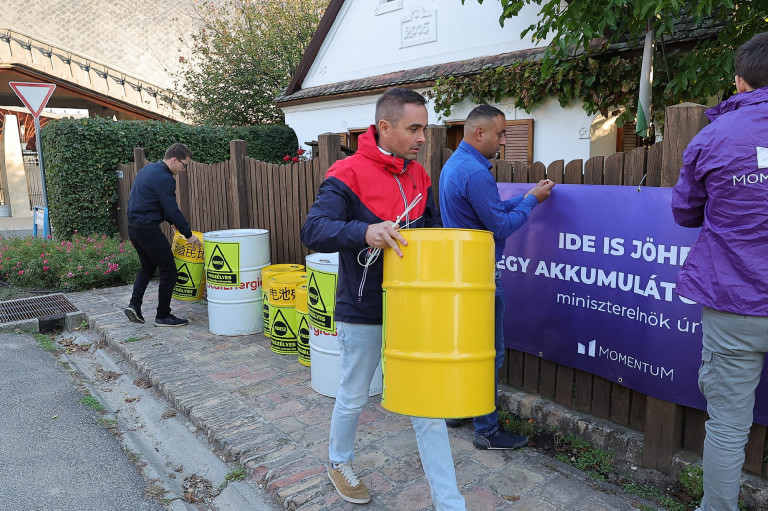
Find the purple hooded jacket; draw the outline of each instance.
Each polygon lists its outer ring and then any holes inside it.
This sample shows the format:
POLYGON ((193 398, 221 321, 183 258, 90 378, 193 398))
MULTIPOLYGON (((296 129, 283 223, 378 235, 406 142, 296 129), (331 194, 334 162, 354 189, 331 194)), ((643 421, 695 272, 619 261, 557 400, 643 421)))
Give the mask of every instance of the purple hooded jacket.
POLYGON ((702 227, 699 237, 692 247, 678 276, 676 290, 679 295, 720 311, 753 316, 768 316, 768 86, 749 92, 738 93, 705 113, 712 122, 694 137, 683 154, 683 166, 672 196, 672 209, 675 222, 684 227, 702 227))

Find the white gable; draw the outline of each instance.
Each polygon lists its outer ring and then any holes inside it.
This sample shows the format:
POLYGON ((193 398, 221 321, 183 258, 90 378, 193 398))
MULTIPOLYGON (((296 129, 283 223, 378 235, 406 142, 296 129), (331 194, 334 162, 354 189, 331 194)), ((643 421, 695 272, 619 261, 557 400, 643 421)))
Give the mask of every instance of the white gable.
POLYGON ((466 0, 463 6, 460 0, 347 0, 343 5, 321 47, 301 87, 306 88, 348 80, 380 75, 390 72, 531 48, 535 46, 530 39, 520 40, 519 36, 523 29, 536 21, 539 6, 527 6, 517 18, 507 20, 503 29, 498 20, 502 11, 501 4, 495 0, 487 0, 481 5, 475 0, 466 0))

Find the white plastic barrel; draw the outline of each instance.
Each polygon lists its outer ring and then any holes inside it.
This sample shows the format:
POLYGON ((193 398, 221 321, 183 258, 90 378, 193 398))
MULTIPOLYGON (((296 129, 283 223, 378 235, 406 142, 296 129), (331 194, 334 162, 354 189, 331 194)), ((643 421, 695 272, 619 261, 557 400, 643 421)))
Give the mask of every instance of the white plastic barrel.
MULTIPOLYGON (((337 333, 324 332, 310 325, 310 354, 311 386, 316 392, 329 397, 335 397, 338 391, 341 378, 340 351, 337 333)), ((369 388, 369 396, 381 395, 383 388, 383 376, 381 362, 380 360, 369 388)))
POLYGON ((335 309, 336 289, 338 277, 338 253, 317 253, 306 256, 306 265, 308 292, 308 305, 310 324, 320 330, 329 333, 335 332, 335 323, 333 315, 335 309))
MULTIPOLYGON (((311 386, 317 392, 328 397, 336 397, 341 378, 340 350, 333 313, 335 309, 336 288, 338 277, 338 253, 315 253, 306 257, 306 267, 308 279, 308 306, 310 321, 310 336, 309 340, 310 352, 311 386)), ((369 396, 382 394, 383 384, 383 375, 380 361, 370 385, 369 396)))
POLYGON ((214 334, 231 336, 246 335, 261 332, 263 327, 262 308, 261 269, 270 264, 269 247, 269 231, 262 229, 232 229, 204 233, 206 285, 207 292, 209 331, 214 334))

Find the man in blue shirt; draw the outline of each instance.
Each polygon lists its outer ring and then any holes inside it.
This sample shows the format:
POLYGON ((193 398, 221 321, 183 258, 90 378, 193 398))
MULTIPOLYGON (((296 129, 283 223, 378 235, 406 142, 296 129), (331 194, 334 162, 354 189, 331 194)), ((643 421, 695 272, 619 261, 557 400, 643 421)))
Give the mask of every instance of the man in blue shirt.
MULTIPOLYGON (((489 170, 493 166, 488 159, 497 156, 500 146, 505 145, 506 120, 502 111, 488 105, 480 105, 471 111, 465 123, 463 140, 443 167, 439 184, 439 203, 444 227, 490 230, 494 235, 496 260, 501 259, 506 239, 524 223, 535 206, 548 198, 554 185, 552 181, 542 180, 526 194, 505 201, 501 200, 495 180, 489 170)), ((501 428, 498 422, 498 413, 495 409, 491 414, 474 418, 475 434, 473 445, 479 449, 515 449, 527 445, 528 439, 524 436, 513 434, 501 428)), ((504 362, 505 349, 503 331, 504 297, 500 279, 500 272, 496 270, 495 318, 496 375, 504 362)), ((447 419, 448 427, 458 427, 464 419, 447 419)))

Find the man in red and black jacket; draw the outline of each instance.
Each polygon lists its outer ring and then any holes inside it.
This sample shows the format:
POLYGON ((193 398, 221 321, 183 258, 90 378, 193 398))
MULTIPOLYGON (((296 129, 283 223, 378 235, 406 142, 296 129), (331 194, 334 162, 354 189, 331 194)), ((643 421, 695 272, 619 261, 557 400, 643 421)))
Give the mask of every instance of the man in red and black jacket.
MULTIPOLYGON (((402 258, 400 246, 407 243, 397 231, 401 228, 441 227, 440 214, 434 203, 430 178, 422 166, 414 161, 423 143, 428 117, 423 96, 409 89, 393 88, 385 92, 376 103, 375 125, 359 138, 359 148, 356 154, 332 164, 302 228, 301 241, 310 249, 322 252, 339 252, 339 275, 334 316, 340 345, 342 377, 331 421, 329 451, 329 477, 342 498, 361 505, 370 501, 370 493, 352 470, 354 440, 360 414, 367 402, 370 384, 381 356, 383 259, 375 249, 393 250, 402 258)), ((444 420, 411 417, 419 450, 436 510, 466 510, 464 500, 457 488, 453 461, 444 420)))

